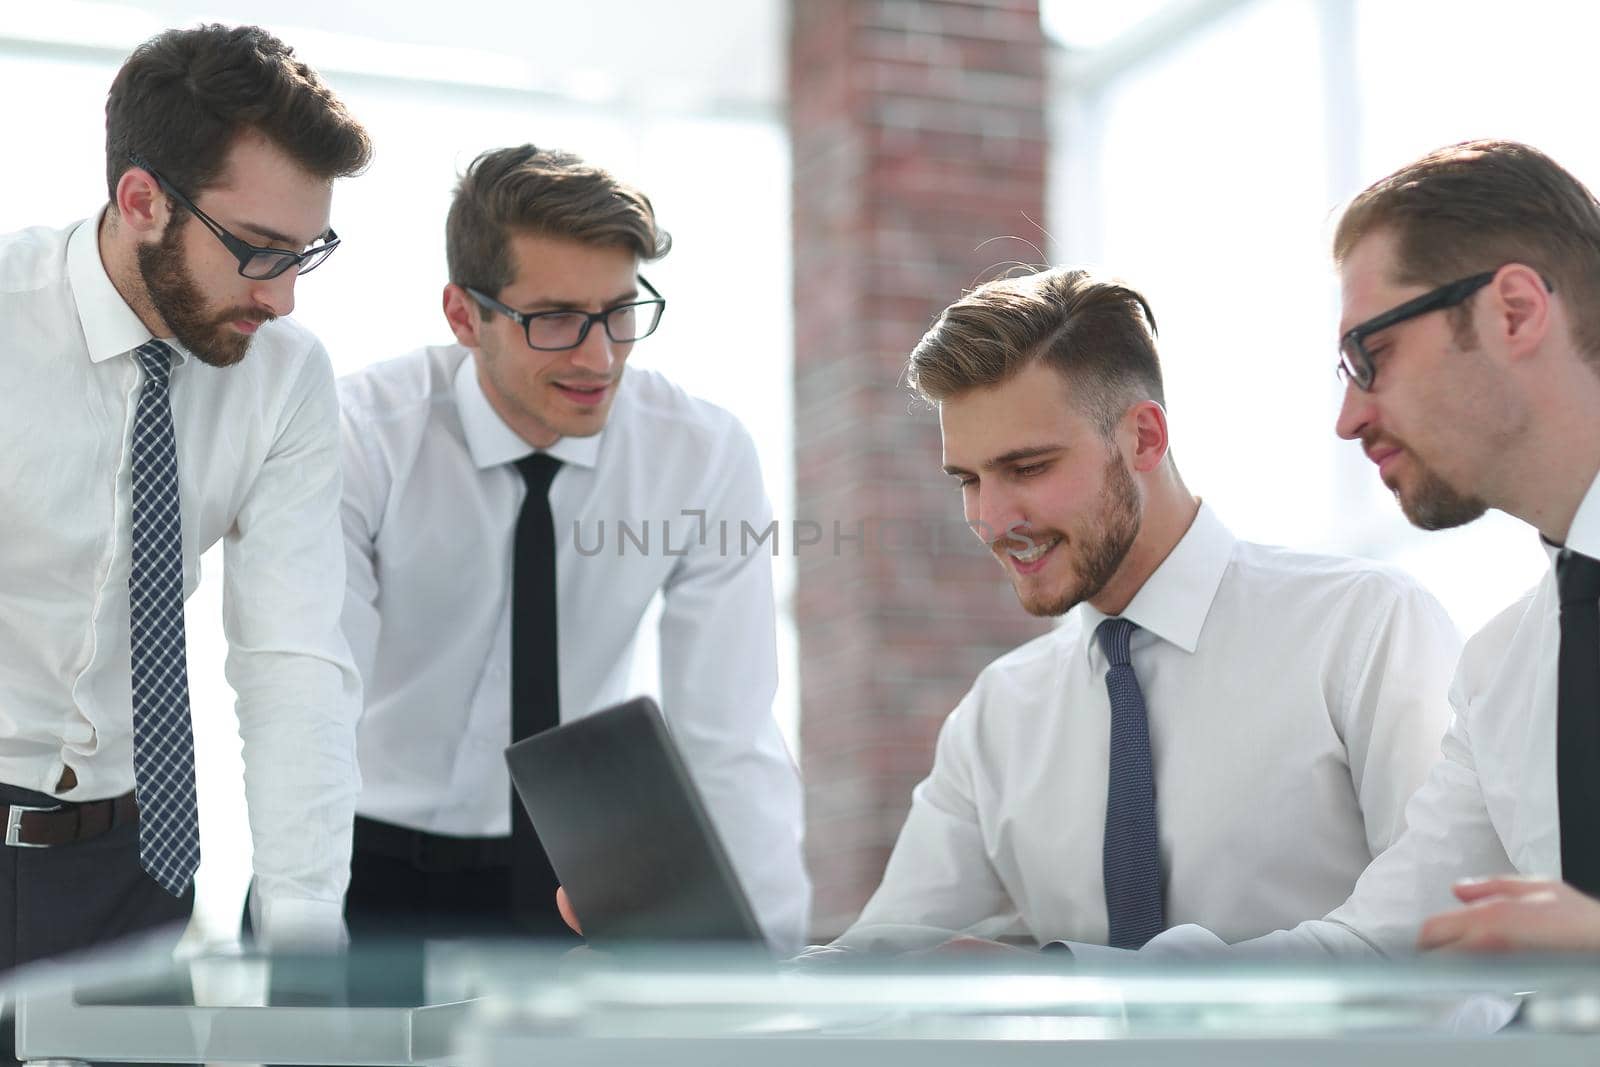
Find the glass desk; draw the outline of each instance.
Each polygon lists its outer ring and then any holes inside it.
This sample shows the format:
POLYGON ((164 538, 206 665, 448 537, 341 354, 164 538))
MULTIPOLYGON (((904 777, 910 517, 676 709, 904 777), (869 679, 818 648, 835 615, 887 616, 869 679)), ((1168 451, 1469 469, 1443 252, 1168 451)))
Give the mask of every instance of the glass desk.
POLYGON ((424 996, 416 997, 404 953, 358 951, 345 958, 206 957, 181 963, 127 950, 85 962, 34 970, 13 980, 19 1059, 182 1063, 554 1065, 757 1065, 761 1067, 971 1067, 975 1064, 1271 1064, 1417 1067, 1429 1063, 1526 1067, 1600 1063, 1600 960, 1426 961, 1387 965, 1130 965, 1076 969, 1058 957, 901 961, 782 967, 747 957, 700 953, 577 954, 504 944, 437 943, 426 952, 424 996))

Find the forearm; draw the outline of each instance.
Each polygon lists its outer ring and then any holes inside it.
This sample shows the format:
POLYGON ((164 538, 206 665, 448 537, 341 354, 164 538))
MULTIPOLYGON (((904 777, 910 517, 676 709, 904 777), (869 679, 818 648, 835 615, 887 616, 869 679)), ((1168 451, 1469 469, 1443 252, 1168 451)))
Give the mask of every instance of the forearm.
POLYGON ((276 682, 269 693, 240 692, 239 719, 245 769, 245 790, 254 849, 254 915, 262 937, 270 943, 304 943, 319 947, 336 947, 344 936, 339 919, 348 879, 352 820, 360 782, 355 756, 354 724, 360 693, 349 668, 297 656, 270 656, 260 665, 276 682))

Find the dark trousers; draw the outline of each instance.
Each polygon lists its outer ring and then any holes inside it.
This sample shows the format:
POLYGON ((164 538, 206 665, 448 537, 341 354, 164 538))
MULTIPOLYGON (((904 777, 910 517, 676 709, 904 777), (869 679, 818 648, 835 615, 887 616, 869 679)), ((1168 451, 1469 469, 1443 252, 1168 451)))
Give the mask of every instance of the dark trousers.
MULTIPOLYGON (((193 886, 181 897, 172 897, 146 874, 139 861, 137 822, 117 826, 96 838, 72 844, 42 848, 0 846, 0 971, 26 963, 171 925, 175 944, 193 908, 193 886)), ((47 807, 62 803, 49 795, 0 784, 0 803, 47 807)))
MULTIPOLYGON (((0 846, 0 971, 169 926, 175 945, 193 909, 193 887, 175 899, 145 873, 138 858, 138 822, 129 822, 84 842, 41 848, 0 846)), ((48 795, 0 783, 0 804, 51 807, 63 802, 48 795)), ((14 1028, 7 1004, 7 1015, 0 1027, 0 1064, 14 1063, 14 1028)))
POLYGON ((533 937, 578 942, 555 911, 553 894, 544 912, 513 917, 510 839, 466 839, 427 834, 358 816, 355 820, 350 886, 346 898, 346 916, 353 942, 363 937, 455 938, 462 937, 533 937))
POLYGON ((387 989, 386 1002, 423 1004, 423 940, 466 938, 537 938, 577 945, 580 941, 556 916, 552 899, 549 917, 515 919, 512 910, 512 876, 508 840, 455 839, 417 832, 358 816, 355 820, 350 884, 345 908, 352 946, 352 966, 362 972, 381 971, 387 989))

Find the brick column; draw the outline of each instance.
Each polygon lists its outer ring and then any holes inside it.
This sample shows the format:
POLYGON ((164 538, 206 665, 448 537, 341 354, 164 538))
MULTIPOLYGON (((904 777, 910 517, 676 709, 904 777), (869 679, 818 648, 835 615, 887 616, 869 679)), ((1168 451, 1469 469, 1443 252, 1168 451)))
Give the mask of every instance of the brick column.
POLYGON ((998 567, 960 526, 960 494, 942 473, 937 418, 926 410, 912 411, 899 379, 906 354, 941 309, 1003 262, 1038 258, 1016 235, 1043 247, 1045 46, 1034 0, 796 0, 791 4, 790 91, 793 158, 797 519, 819 523, 821 543, 799 547, 795 610, 800 636, 803 770, 807 781, 808 853, 817 892, 814 935, 829 938, 852 921, 878 881, 909 804, 911 788, 928 772, 938 728, 983 665, 1045 628, 1022 611, 998 567))

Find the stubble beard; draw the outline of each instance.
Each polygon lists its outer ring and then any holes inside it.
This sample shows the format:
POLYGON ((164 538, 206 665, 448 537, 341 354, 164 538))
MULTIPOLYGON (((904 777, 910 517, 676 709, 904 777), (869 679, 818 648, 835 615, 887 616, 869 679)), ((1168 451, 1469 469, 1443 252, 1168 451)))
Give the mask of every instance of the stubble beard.
POLYGON ((1075 563, 1077 582, 1053 597, 1028 595, 1019 579, 1014 578, 1014 587, 1024 609, 1034 616, 1051 617, 1063 615, 1077 605, 1098 595, 1117 572, 1137 537, 1142 520, 1142 502, 1135 483, 1120 453, 1113 449, 1105 466, 1098 512, 1091 525, 1070 539, 1064 538, 1062 547, 1078 546, 1075 563))
POLYGON ((1394 490, 1397 501, 1408 521, 1422 530, 1433 531, 1455 528, 1472 522, 1481 517, 1488 509, 1487 503, 1478 497, 1459 492, 1445 482, 1442 477, 1418 463, 1417 483, 1410 493, 1394 490))

